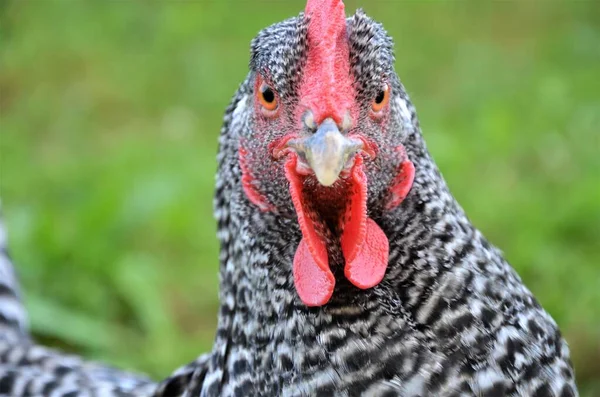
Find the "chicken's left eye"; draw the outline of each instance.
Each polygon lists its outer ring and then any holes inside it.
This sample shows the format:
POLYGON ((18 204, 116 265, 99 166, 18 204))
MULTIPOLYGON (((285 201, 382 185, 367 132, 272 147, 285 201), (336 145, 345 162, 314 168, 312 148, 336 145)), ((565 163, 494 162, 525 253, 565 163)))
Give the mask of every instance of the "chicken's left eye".
POLYGON ((274 91, 269 85, 264 82, 262 82, 259 88, 258 97, 260 103, 265 110, 270 111, 274 111, 278 108, 278 103, 277 98, 274 91))

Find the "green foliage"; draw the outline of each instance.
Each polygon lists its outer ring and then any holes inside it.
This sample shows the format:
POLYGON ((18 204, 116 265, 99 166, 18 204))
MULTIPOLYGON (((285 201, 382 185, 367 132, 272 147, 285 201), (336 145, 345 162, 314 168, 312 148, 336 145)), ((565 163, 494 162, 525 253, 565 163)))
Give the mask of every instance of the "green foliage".
MULTIPOLYGON (((35 335, 45 343, 162 377, 211 347, 218 304, 218 256, 211 202, 215 168, 216 140, 224 107, 247 71, 249 41, 260 28, 301 11, 303 2, 200 1, 196 2, 61 2, 45 1, 0 3, 0 44, 1 190, 13 256, 17 262, 35 335)), ((600 394, 600 134, 600 8, 593 2, 497 2, 485 4, 466 2, 369 2, 347 1, 348 12, 360 5, 385 26, 396 41, 397 69, 418 108, 426 139, 450 186, 476 225, 500 248, 560 326, 570 343, 583 396, 600 394)))

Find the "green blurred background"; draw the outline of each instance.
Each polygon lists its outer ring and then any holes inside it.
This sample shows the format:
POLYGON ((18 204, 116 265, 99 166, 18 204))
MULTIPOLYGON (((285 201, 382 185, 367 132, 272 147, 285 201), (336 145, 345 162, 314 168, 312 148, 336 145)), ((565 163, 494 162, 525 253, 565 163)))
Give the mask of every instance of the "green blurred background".
MULTIPOLYGON (((128 1, 97 2, 0 1, 0 40, 1 192, 12 252, 21 278, 35 336, 42 342, 161 378, 211 347, 216 322, 218 256, 211 202, 215 169, 216 140, 224 108, 247 71, 249 41, 261 28, 298 13, 305 5, 300 1, 194 1, 158 2, 128 1)), ((571 347, 583 396, 600 396, 600 5, 597 1, 457 2, 403 2, 347 1, 348 14, 360 6, 386 26, 396 43, 397 69, 418 109, 426 140, 450 186, 476 225, 500 248, 563 330, 571 347)))

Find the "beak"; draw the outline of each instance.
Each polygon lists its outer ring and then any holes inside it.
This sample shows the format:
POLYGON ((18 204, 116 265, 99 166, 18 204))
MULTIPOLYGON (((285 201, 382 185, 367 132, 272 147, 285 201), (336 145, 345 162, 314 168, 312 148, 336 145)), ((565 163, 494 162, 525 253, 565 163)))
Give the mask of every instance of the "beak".
POLYGON ((322 186, 330 186, 334 184, 351 156, 363 148, 363 144, 362 140, 349 138, 341 134, 336 124, 332 119, 328 118, 320 124, 315 134, 308 137, 291 140, 288 145, 303 157, 315 174, 317 179, 322 186))

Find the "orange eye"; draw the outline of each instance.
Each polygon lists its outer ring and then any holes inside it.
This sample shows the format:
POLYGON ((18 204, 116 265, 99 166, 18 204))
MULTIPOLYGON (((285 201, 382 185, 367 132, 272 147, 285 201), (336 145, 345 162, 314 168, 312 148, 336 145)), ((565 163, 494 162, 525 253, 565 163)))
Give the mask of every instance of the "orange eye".
POLYGON ((269 85, 264 82, 262 82, 259 87, 258 91, 258 98, 260 103, 264 109, 269 113, 274 112, 278 107, 278 103, 276 95, 273 89, 269 85))
POLYGON ((390 88, 388 84, 384 84, 382 88, 377 94, 373 100, 371 108, 374 113, 378 113, 382 111, 384 107, 388 104, 390 95, 390 88))

